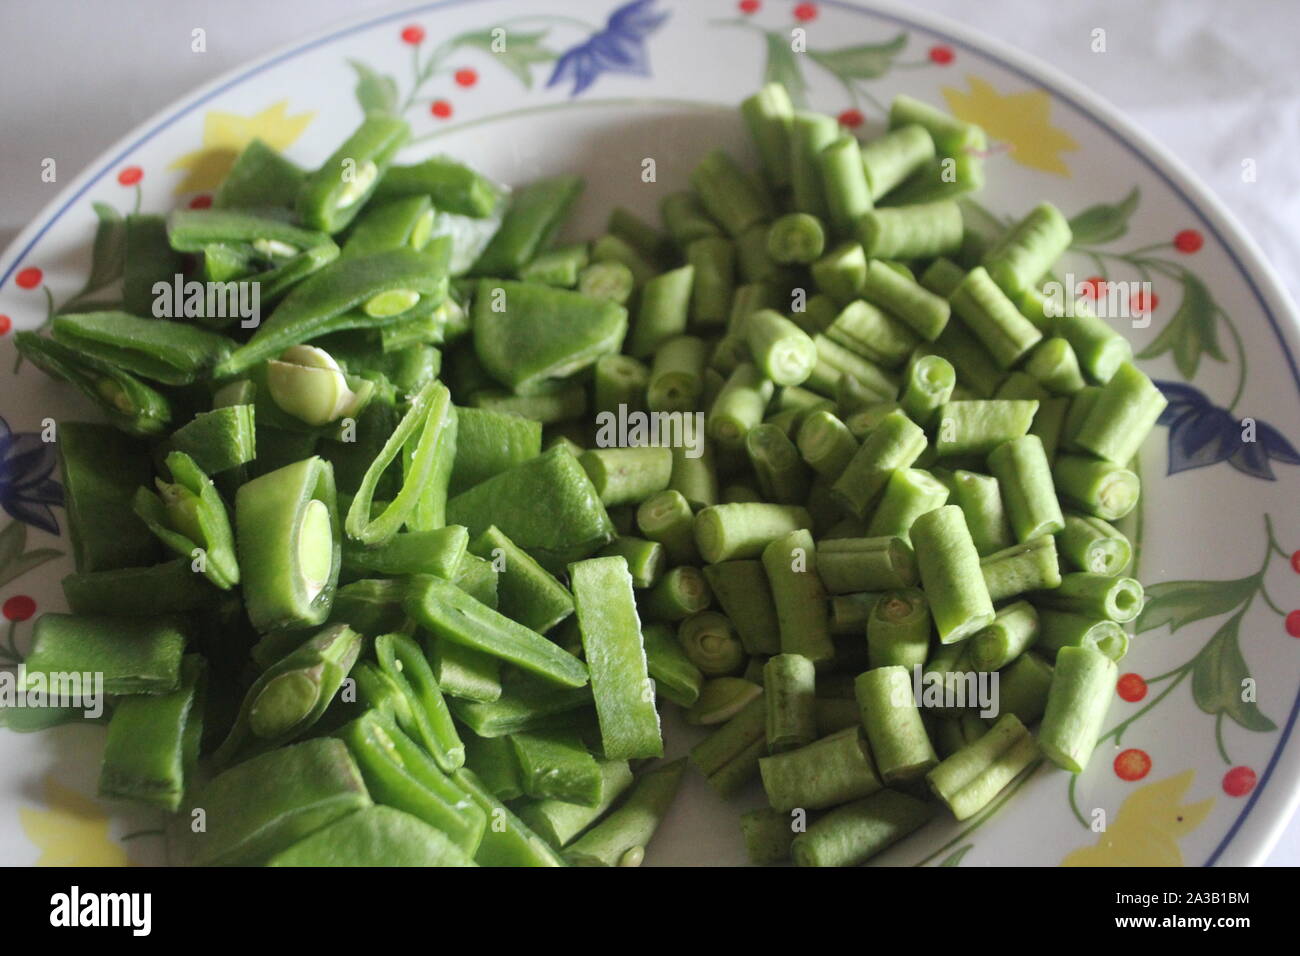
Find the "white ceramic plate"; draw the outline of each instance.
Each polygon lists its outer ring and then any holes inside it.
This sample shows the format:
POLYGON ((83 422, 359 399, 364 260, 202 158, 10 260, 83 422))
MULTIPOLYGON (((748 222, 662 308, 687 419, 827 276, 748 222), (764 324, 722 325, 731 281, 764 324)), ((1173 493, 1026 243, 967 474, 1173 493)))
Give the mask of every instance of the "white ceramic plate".
MULTIPOLYGON (((61 608, 60 577, 71 568, 51 449, 39 441, 43 421, 87 414, 77 397, 27 366, 15 375, 11 331, 36 327, 81 290, 89 273, 96 216, 203 203, 242 144, 259 135, 305 166, 316 165, 360 119, 359 97, 398 104, 415 130, 404 160, 446 151, 507 182, 576 169, 589 183, 571 231, 595 235, 615 202, 653 218, 660 197, 684 186, 695 160, 715 145, 750 154, 734 105, 768 76, 781 79, 806 103, 870 137, 883 129, 883 105, 901 91, 946 107, 990 131, 989 182, 978 201, 997 218, 1015 217, 1045 198, 1076 219, 1077 243, 1060 272, 1151 283, 1149 322, 1114 319, 1171 397, 1170 412, 1143 449, 1140 576, 1151 594, 1094 759, 1079 780, 1045 767, 1018 781, 988 811, 965 823, 937 822, 880 858, 891 864, 1242 864, 1260 861, 1294 808, 1300 749, 1290 740, 1300 702, 1300 525, 1293 506, 1300 480, 1296 314, 1253 243, 1181 165, 1094 96, 1049 68, 982 36, 890 5, 775 0, 443 0, 329 31, 217 80, 127 135, 41 213, 0 260, 0 567, 0 653, 24 651, 34 612, 61 608), (505 52, 493 52, 493 27, 504 27, 505 52), (655 159, 655 182, 641 178, 645 158, 655 159), (1103 835, 1090 828, 1100 809, 1109 823, 1103 835)), ((119 864, 158 858, 157 820, 94 799, 101 728, 71 725, 39 736, 0 731, 0 862, 119 864)), ((655 864, 743 863, 735 812, 693 775, 647 857, 655 864)), ((684 752, 693 736, 670 718, 670 753, 684 752)))

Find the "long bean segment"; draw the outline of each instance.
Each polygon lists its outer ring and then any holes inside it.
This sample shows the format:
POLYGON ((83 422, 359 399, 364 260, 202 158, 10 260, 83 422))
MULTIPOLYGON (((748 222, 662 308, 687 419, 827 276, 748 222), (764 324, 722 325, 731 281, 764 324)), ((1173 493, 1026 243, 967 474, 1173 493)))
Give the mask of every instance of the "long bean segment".
POLYGON ((934 816, 931 806, 920 800, 894 790, 882 790, 869 796, 843 805, 815 821, 806 832, 795 837, 791 847, 792 858, 797 866, 858 866, 922 826, 934 816))
POLYGON ((413 580, 406 602, 407 613, 437 636, 490 654, 548 680, 566 687, 582 687, 587 681, 587 669, 583 663, 537 633, 477 601, 453 584, 430 576, 422 576, 413 580))
POLYGON ((789 533, 771 542, 762 551, 762 561, 773 596, 779 629, 781 650, 785 654, 800 654, 815 663, 831 660, 835 652, 830 635, 825 590, 818 572, 817 553, 811 533, 804 528, 789 533))
POLYGON ((984 257, 983 264, 996 283, 1010 296, 1015 297, 1034 286, 1068 248, 1073 238, 1069 224, 1064 215, 1049 203, 1041 203, 1011 229, 984 257))
POLYGON ((834 492, 854 514, 864 517, 876 501, 896 469, 911 467, 927 445, 925 432, 900 411, 892 411, 870 433, 849 462, 833 486, 834 492))
POLYGON ((600 723, 604 756, 609 760, 663 756, 663 742, 653 696, 630 577, 625 561, 619 557, 606 557, 577 562, 569 567, 576 613, 600 723))
POLYGON ((684 760, 676 760, 647 772, 636 781, 623 804, 606 818, 594 826, 564 850, 564 858, 572 864, 580 866, 638 866, 644 856, 644 849, 675 798, 686 766, 684 760))
POLYGON ((903 666, 891 665, 865 671, 855 679, 855 694, 877 768, 886 784, 900 783, 919 778, 938 762, 927 734, 913 693, 911 672, 903 666))
POLYGON ((1017 601, 999 608, 993 622, 970 638, 970 662, 981 671, 991 671, 1000 670, 1018 658, 1035 643, 1039 635, 1039 616, 1033 605, 1025 601, 1017 601))
POLYGON ((924 666, 929 655, 931 617, 928 603, 920 589, 910 588, 882 593, 871 609, 866 622, 866 635, 870 668, 900 666, 910 670, 924 666))
POLYGON ((1072 773, 1081 773, 1095 746, 1114 692, 1117 668, 1113 660, 1098 651, 1085 647, 1063 647, 1058 654, 1038 740, 1040 748, 1056 765, 1072 773))
POLYGON ((958 821, 967 819, 989 804, 1001 790, 1038 757, 1038 748, 1033 737, 1016 716, 1006 713, 987 733, 948 757, 926 775, 931 790, 949 807, 958 821))
POLYGON ((1064 520, 1053 482, 1049 463, 1041 441, 1037 436, 1027 435, 1001 445, 988 455, 989 468, 998 480, 1012 528, 1018 541, 1025 542, 1037 537, 1058 532, 1064 527, 1064 520))
POLYGON ((920 516, 913 525, 912 538, 921 584, 929 599, 941 643, 961 642, 993 621, 994 613, 988 590, 980 571, 980 560, 959 507, 947 505, 920 516))
POLYGON ((1066 513, 1064 517, 1064 528, 1056 538, 1062 555, 1076 570, 1098 574, 1117 575, 1127 568, 1132 558, 1132 547, 1126 536, 1102 519, 1066 513))
POLYGON ((322 623, 329 614, 342 561, 341 524, 337 512, 332 468, 326 461, 313 457, 266 474, 239 487, 235 502, 235 529, 245 604, 252 624, 262 632, 284 627, 307 627, 322 623))
POLYGON ((1049 534, 990 554, 980 559, 980 572, 992 601, 999 601, 1031 591, 1058 587, 1061 579, 1055 538, 1049 534))

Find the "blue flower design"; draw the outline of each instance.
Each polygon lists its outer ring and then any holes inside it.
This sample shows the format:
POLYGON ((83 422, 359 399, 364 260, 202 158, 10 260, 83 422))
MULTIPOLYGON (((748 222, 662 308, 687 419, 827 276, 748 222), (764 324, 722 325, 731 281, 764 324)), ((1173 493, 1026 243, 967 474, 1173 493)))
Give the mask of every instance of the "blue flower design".
POLYGON ((569 95, 577 96, 590 87, 602 73, 607 72, 646 76, 650 74, 645 38, 661 26, 670 14, 653 9, 657 0, 634 0, 613 11, 608 18, 605 29, 592 34, 586 41, 569 49, 560 57, 547 83, 548 87, 572 80, 573 87, 569 95))
POLYGON ((1243 422, 1230 411, 1213 405, 1201 391, 1187 384, 1156 380, 1156 385, 1170 402, 1157 422, 1168 427, 1169 475, 1226 461, 1238 471, 1265 480, 1276 480, 1269 461, 1300 465, 1300 453, 1277 429, 1255 418, 1254 441, 1243 441, 1243 422))
POLYGON ((54 445, 43 441, 37 433, 13 433, 4 419, 0 418, 0 507, 14 518, 53 534, 59 534, 59 526, 50 506, 63 504, 62 486, 50 476, 57 463, 54 445))

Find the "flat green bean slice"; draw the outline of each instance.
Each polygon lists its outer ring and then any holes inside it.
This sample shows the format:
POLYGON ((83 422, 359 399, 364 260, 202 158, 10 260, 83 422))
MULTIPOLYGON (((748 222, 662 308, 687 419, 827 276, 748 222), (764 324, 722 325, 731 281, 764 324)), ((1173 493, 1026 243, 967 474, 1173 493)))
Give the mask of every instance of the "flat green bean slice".
POLYGON ((225 504, 209 477, 184 452, 171 452, 165 460, 173 478, 172 483, 156 479, 157 494, 144 487, 138 489, 133 504, 135 512, 168 549, 181 557, 193 559, 198 570, 217 587, 227 591, 240 582, 240 571, 236 556, 234 538, 225 504))

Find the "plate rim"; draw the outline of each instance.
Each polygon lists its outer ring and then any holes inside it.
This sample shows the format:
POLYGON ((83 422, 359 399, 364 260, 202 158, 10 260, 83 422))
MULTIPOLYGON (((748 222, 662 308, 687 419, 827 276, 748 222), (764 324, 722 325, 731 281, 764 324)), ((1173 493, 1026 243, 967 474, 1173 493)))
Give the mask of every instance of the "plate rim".
MULTIPOLYGON (((1264 313, 1282 349, 1299 395, 1300 371, 1295 354, 1300 351, 1300 313, 1266 254, 1225 203, 1170 149, 1098 93, 1051 64, 988 33, 938 13, 910 8, 895 0, 817 0, 826 7, 877 17, 925 32, 991 60, 1026 81, 1044 89, 1116 140, 1187 204, 1218 241, 1264 313)), ((97 154, 80 174, 58 192, 0 252, 0 261, 9 263, 0 274, 0 292, 41 239, 86 192, 149 140, 213 98, 276 65, 343 38, 391 21, 433 14, 441 10, 498 0, 434 0, 347 17, 236 65, 157 110, 97 154)), ((1300 807, 1300 746, 1291 746, 1291 736, 1300 713, 1300 686, 1287 719, 1258 784, 1204 865, 1258 865, 1264 861, 1300 807)))

